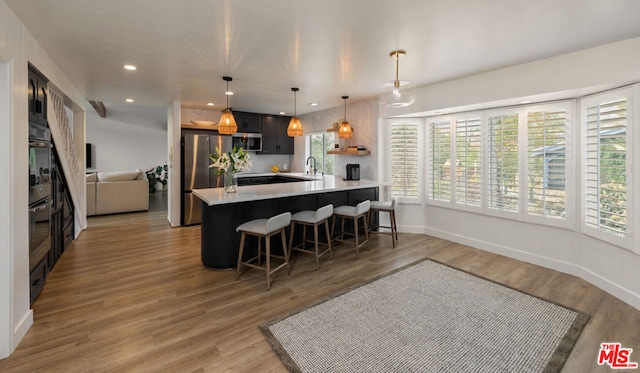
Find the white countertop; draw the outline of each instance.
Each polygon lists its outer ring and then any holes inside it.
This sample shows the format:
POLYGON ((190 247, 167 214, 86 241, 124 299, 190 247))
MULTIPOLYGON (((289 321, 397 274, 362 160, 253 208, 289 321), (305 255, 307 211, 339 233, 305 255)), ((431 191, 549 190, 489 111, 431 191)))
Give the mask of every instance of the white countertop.
POLYGON ((355 189, 359 189, 383 186, 389 183, 368 180, 346 181, 339 177, 332 175, 311 175, 299 173, 275 173, 257 174, 249 174, 239 175, 239 177, 256 176, 273 176, 277 175, 287 177, 297 177, 308 181, 244 186, 239 186, 236 193, 224 194, 224 188, 195 189, 191 192, 210 206, 224 204, 287 197, 299 195, 331 192, 355 189))

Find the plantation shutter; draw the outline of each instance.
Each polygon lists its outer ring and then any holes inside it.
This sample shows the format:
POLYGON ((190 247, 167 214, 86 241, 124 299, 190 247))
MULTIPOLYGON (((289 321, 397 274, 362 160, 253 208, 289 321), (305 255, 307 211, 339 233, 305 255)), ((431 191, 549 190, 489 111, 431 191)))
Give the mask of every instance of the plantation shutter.
POLYGON ((391 182, 392 180, 391 193, 391 197, 400 197, 404 199, 419 199, 418 169, 419 171, 418 160, 418 125, 414 123, 396 123, 390 125, 390 150, 391 182))
POLYGON ((622 237, 627 237, 627 188, 627 98, 620 99, 592 104, 586 107, 586 120, 585 199, 585 222, 588 226, 607 233, 622 237))
POLYGON ((479 117, 474 119, 456 119, 456 159, 455 182, 455 202, 463 205, 480 207, 482 199, 481 196, 482 192, 481 165, 482 160, 481 156, 482 152, 482 121, 479 117))
POLYGON ((566 110, 557 110, 553 111, 536 111, 527 113, 527 140, 528 156, 527 160, 528 184, 528 196, 527 213, 530 215, 554 218, 564 218, 566 214, 566 142, 568 114, 566 110))
POLYGON ((488 120, 488 208, 495 210, 513 212, 519 211, 518 136, 519 115, 516 113, 511 114, 490 116, 488 120))
POLYGON ((428 167, 428 175, 429 185, 428 198, 434 201, 451 202, 451 175, 455 170, 455 166, 451 164, 451 150, 450 146, 451 142, 451 123, 448 119, 444 121, 438 121, 430 123, 428 127, 429 145, 429 149, 430 153, 428 167))

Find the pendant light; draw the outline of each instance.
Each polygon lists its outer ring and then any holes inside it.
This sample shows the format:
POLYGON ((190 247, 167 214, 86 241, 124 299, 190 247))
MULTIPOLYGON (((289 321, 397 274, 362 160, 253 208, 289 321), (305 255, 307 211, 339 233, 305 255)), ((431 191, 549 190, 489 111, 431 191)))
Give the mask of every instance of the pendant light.
POLYGON ((303 130, 302 125, 299 119, 296 114, 296 109, 297 103, 296 98, 296 94, 299 90, 299 88, 290 88, 294 93, 294 115, 291 119, 287 129, 287 133, 289 137, 303 136, 303 130))
POLYGON ((232 81, 232 78, 227 76, 223 76, 223 80, 227 82, 227 90, 224 92, 227 97, 227 105, 225 110, 223 110, 218 128, 218 132, 221 134, 233 134, 237 132, 237 125, 234 117, 229 106, 229 96, 233 94, 233 93, 229 91, 229 81, 232 81))
POLYGON ((340 125, 338 133, 338 137, 341 138, 346 138, 348 139, 352 137, 352 130, 350 125, 346 118, 346 107, 347 105, 346 100, 350 97, 346 96, 341 96, 344 101, 344 118, 340 125))
POLYGON ((396 71, 395 80, 384 83, 379 96, 380 103, 385 106, 391 108, 399 108, 408 106, 414 103, 415 99, 415 87, 411 82, 403 80, 399 80, 399 58, 406 56, 406 51, 402 50, 396 50, 391 52, 390 53, 390 58, 395 59, 396 65, 396 71))

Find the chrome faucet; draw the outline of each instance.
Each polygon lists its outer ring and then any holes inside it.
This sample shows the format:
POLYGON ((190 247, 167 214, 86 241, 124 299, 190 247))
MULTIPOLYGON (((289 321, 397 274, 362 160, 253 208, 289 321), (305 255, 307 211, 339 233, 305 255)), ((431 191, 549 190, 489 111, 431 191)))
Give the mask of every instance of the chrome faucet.
POLYGON ((317 167, 316 167, 317 165, 316 160, 313 156, 309 156, 306 161, 306 165, 307 165, 309 164, 309 160, 313 160, 313 175, 316 175, 317 167))

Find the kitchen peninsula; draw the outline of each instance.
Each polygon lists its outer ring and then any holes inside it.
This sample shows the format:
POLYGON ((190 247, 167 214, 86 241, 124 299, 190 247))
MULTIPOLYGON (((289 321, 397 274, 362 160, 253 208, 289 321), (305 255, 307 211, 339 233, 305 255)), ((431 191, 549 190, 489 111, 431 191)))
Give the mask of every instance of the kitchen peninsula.
MULTIPOLYGON (((225 194, 223 188, 196 189, 192 191, 202 202, 201 245, 201 261, 207 267, 217 269, 227 269, 236 267, 240 234, 235 231, 236 227, 243 223, 254 219, 267 218, 287 211, 293 213, 304 210, 313 210, 331 203, 336 207, 342 205, 354 205, 365 200, 377 200, 379 195, 379 187, 385 184, 380 182, 365 180, 350 181, 331 175, 287 174, 268 174, 297 178, 302 181, 271 184, 239 186, 236 193, 225 194)), ((256 248, 255 242, 247 241, 247 247, 256 248)))

